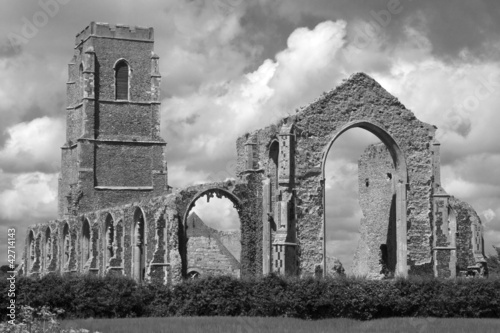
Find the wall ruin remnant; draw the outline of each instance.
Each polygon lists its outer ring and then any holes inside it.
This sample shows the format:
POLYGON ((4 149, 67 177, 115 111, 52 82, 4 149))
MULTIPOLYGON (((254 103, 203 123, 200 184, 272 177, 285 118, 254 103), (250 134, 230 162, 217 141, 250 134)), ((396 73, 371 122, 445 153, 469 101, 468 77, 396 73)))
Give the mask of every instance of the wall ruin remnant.
POLYGON ((186 228, 186 235, 188 259, 187 266, 187 275, 192 278, 202 275, 231 275, 237 277, 240 275, 240 269, 239 254, 241 253, 240 238, 239 232, 221 232, 207 226, 196 213, 191 213, 187 219, 186 228))
POLYGON ((397 259, 396 214, 396 184, 393 179, 394 167, 388 150, 383 143, 376 145, 371 145, 365 150, 358 163, 358 186, 359 200, 363 215, 360 224, 360 239, 354 256, 353 269, 354 275, 378 278, 394 276, 397 259))
POLYGON ((342 274, 341 266, 325 255, 325 164, 328 153, 338 137, 351 128, 357 127, 372 132, 382 143, 366 149, 359 163, 359 184, 360 202, 363 213, 361 240, 355 256, 356 272, 375 278, 396 276, 425 275, 450 278, 480 264, 484 259, 481 220, 470 206, 447 194, 440 184, 440 146, 435 137, 436 127, 419 121, 415 115, 366 74, 358 73, 299 112, 266 127, 241 136, 236 141, 237 166, 236 179, 179 188, 169 187, 164 149, 166 144, 160 135, 159 57, 153 51, 154 38, 153 29, 91 22, 75 39, 75 55, 69 65, 66 144, 62 147, 61 177, 59 184, 59 219, 32 226, 28 229, 21 273, 37 276, 53 272, 65 273, 118 274, 132 277, 139 281, 158 281, 172 285, 195 273, 203 275, 208 273, 256 276, 272 273, 301 276, 342 274), (218 241, 206 240, 215 234, 194 218, 192 209, 199 198, 228 198, 237 210, 240 222, 241 250, 238 264, 230 250, 235 245, 232 236, 217 234, 218 241), (226 269, 214 269, 214 259, 224 257, 226 269), (200 248, 214 255, 206 263, 197 253, 200 248))

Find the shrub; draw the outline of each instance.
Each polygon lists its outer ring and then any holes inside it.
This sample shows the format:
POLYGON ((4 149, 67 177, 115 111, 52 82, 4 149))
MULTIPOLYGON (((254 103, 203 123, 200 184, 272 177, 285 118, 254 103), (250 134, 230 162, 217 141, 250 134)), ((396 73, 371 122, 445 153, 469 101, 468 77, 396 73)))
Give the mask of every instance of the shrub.
MULTIPOLYGON (((24 305, 65 309, 65 318, 101 317, 106 318, 146 316, 282 316, 309 319, 317 319, 341 317, 366 320, 377 318, 402 316, 463 317, 500 317, 500 279, 465 279, 447 280, 416 278, 375 281, 362 279, 342 278, 317 279, 313 278, 288 278, 272 275, 256 279, 237 279, 225 276, 211 277, 186 281, 172 287, 156 284, 139 285, 130 278, 113 276, 104 277, 47 275, 39 279, 18 278, 16 306, 24 305)), ((3 291, 0 301, 2 316, 6 315, 7 293, 3 291)), ((5 281, 0 281, 0 291, 8 288, 5 281)))

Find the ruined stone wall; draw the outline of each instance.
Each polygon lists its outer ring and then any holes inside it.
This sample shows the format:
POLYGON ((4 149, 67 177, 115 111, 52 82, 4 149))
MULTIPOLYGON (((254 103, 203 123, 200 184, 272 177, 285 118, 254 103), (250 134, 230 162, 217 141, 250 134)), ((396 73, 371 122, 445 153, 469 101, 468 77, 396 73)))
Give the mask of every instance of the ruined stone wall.
MULTIPOLYGON (((256 179, 260 179, 260 175, 249 174, 245 177, 249 182, 234 181, 230 180, 225 182, 203 184, 180 189, 175 191, 175 206, 178 212, 182 212, 182 221, 183 225, 187 219, 189 213, 198 199, 207 195, 211 197, 216 196, 225 197, 232 201, 238 212, 240 222, 241 244, 241 255, 240 259, 242 276, 256 276, 262 271, 261 248, 262 227, 260 218, 262 215, 261 203, 256 200, 261 190, 260 182, 256 182, 256 179)), ((187 241, 185 231, 179 237, 180 245, 180 254, 183 259, 184 265, 187 265, 188 256, 187 249, 187 241)), ((183 266, 183 272, 187 275, 187 266, 183 266)))
POLYGON ((29 265, 28 260, 31 245, 28 238, 25 249, 24 268, 24 273, 28 275, 39 275, 51 272, 70 273, 84 273, 88 272, 99 275, 114 274, 132 276, 132 228, 138 208, 145 214, 144 218, 146 222, 144 248, 146 255, 145 279, 169 284, 179 282, 183 277, 181 258, 179 254, 179 243, 178 239, 180 223, 179 215, 175 208, 175 195, 167 195, 125 205, 79 215, 68 219, 51 221, 47 223, 35 225, 29 228, 28 233, 33 232, 35 253, 34 258, 35 265, 29 265), (45 238, 41 238, 50 227, 53 243, 53 252, 50 262, 44 266, 40 264, 42 260, 45 238), (88 221, 90 226, 90 257, 87 263, 83 261, 82 230, 84 221, 88 221), (113 241, 113 255, 107 258, 106 221, 111 221, 114 230, 113 241), (68 234, 69 242, 67 247, 65 241, 66 234, 68 234))
POLYGON ((227 231, 219 231, 215 230, 218 238, 223 245, 231 254, 235 259, 239 262, 241 255, 241 230, 227 231))
MULTIPOLYGON (((432 274, 431 236, 432 232, 429 217, 431 213, 432 179, 433 174, 432 153, 429 148, 434 139, 435 127, 420 121, 394 97, 389 94, 377 83, 365 74, 356 74, 334 90, 328 93, 295 115, 285 119, 280 123, 251 133, 257 140, 259 155, 258 163, 264 171, 268 166, 265 158, 268 154, 267 145, 285 125, 294 124, 295 141, 294 154, 295 169, 294 173, 296 209, 296 234, 298 245, 297 255, 301 274, 312 274, 323 265, 323 244, 324 240, 323 219, 324 212, 323 201, 323 163, 327 149, 334 138, 350 126, 365 128, 381 138, 386 132, 393 142, 386 138, 386 145, 397 146, 406 165, 407 177, 401 168, 395 179, 404 186, 408 183, 406 194, 407 210, 408 240, 407 244, 408 252, 407 262, 411 271, 417 268, 432 274)), ((238 139, 238 157, 237 172, 243 172, 246 161, 244 143, 249 135, 238 139)))
POLYGON ((453 219, 455 217, 457 226, 456 243, 456 250, 457 258, 456 265, 457 273, 462 272, 466 272, 468 267, 476 265, 483 260, 485 260, 482 236, 482 223, 478 215, 475 211, 469 204, 451 196, 450 201, 450 209, 454 211, 453 219))
POLYGON ((187 246, 187 273, 194 271, 202 275, 232 275, 239 278, 240 269, 238 259, 232 255, 230 251, 225 247, 217 231, 207 226, 195 213, 191 213, 188 218, 186 226, 187 246))
POLYGON ((360 223, 360 239, 354 256, 352 274, 359 276, 368 276, 374 278, 379 278, 387 276, 394 276, 397 257, 396 253, 397 249, 396 244, 395 187, 393 176, 395 172, 393 161, 385 145, 381 143, 367 147, 358 162, 358 189, 360 206, 364 216, 360 223))
POLYGON ((350 128, 359 127, 372 132, 384 143, 385 148, 370 148, 362 159, 360 178, 361 205, 365 218, 362 223, 362 243, 356 259, 362 268, 372 273, 396 270, 400 275, 415 274, 453 276, 455 260, 459 268, 482 259, 482 231, 479 218, 471 208, 453 199, 440 187, 439 145, 435 139, 435 127, 422 122, 370 77, 359 72, 299 112, 265 128, 244 135, 237 140, 236 181, 210 183, 172 190, 168 185, 164 148, 166 144, 160 135, 160 84, 159 61, 153 50, 153 30, 149 28, 117 26, 93 22, 76 36, 74 56, 68 65, 66 141, 62 148, 62 167, 59 185, 59 220, 29 227, 23 263, 26 275, 39 275, 54 271, 65 273, 86 272, 97 274, 121 274, 141 279, 175 283, 186 277, 191 253, 201 246, 217 254, 235 246, 233 236, 218 234, 218 243, 205 235, 189 237, 186 233, 187 218, 196 200, 205 195, 227 197, 233 202, 240 218, 241 249, 240 264, 241 276, 256 276, 272 272, 291 275, 322 275, 325 271, 324 225, 325 211, 325 163, 329 149, 337 137, 350 128), (115 64, 123 59, 129 66, 129 92, 127 100, 115 100, 115 64), (85 220, 89 223, 90 235, 89 244, 84 246, 82 232, 85 220), (449 208, 455 212, 456 221, 449 218, 449 208), (91 255, 86 261, 84 251, 88 245, 91 255))
MULTIPOLYGON (((433 263, 436 275, 442 277, 464 276, 470 267, 478 267, 484 259, 484 253, 482 235, 482 224, 478 215, 470 205, 452 196, 447 195, 438 183, 433 185, 440 191, 435 193, 438 203, 445 206, 439 207, 439 213, 434 223, 435 234, 434 247, 438 261, 433 263)), ((393 218, 392 208, 388 209, 391 193, 393 193, 393 187, 386 177, 386 173, 391 172, 392 159, 384 145, 370 146, 365 152, 360 160, 359 169, 359 184, 360 204, 364 213, 374 217, 379 217, 382 222, 390 219, 388 234, 391 234, 391 225, 393 218), (370 184, 366 187, 366 179, 370 184)), ((361 223, 361 236, 373 242, 383 239, 378 226, 372 225, 367 228, 361 223)), ((373 254, 366 249, 364 254, 356 254, 357 258, 361 258, 364 264, 373 254)), ((372 258, 369 262, 373 265, 377 258, 372 258)), ((391 255, 389 250, 388 259, 391 255)))
POLYGON ((145 279, 171 284, 176 283, 187 276, 187 268, 197 253, 208 253, 213 263, 205 268, 215 274, 229 273, 239 276, 240 272, 240 264, 231 252, 240 253, 246 262, 242 267, 241 272, 247 276, 255 276, 261 267, 261 260, 256 260, 257 248, 253 246, 262 235, 259 225, 254 217, 262 212, 255 212, 260 206, 255 204, 255 198, 244 183, 229 181, 219 183, 204 184, 176 190, 172 193, 123 205, 95 211, 30 227, 28 233, 33 232, 33 242, 27 241, 25 251, 24 266, 25 273, 29 275, 45 274, 51 271, 65 273, 89 272, 97 275, 113 274, 133 276, 134 262, 133 254, 134 242, 134 226, 139 215, 143 215, 145 226, 144 231, 145 279), (189 241, 184 222, 197 200, 205 195, 227 197, 234 203, 240 217, 241 230, 237 232, 219 232, 211 230, 209 238, 204 234, 189 241), (52 264, 42 267, 40 264, 44 230, 51 225, 51 233, 56 239, 52 264), (90 231, 90 256, 86 263, 83 259, 83 223, 88 220, 90 231), (110 255, 110 241, 107 235, 107 226, 113 225, 112 252, 110 255), (241 234, 246 236, 238 247, 235 236, 241 234), (33 260, 28 260, 30 246, 34 249, 33 260), (67 231, 69 242, 66 247, 64 239, 67 231), (195 250, 201 246, 207 251, 195 250), (225 242, 230 249, 226 248, 225 242))

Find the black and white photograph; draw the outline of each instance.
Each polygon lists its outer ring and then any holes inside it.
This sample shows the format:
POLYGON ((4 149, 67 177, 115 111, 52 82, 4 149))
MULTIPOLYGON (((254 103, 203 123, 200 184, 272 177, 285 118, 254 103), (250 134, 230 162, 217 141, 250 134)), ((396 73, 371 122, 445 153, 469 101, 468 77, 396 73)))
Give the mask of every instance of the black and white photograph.
POLYGON ((110 0, 0 0, 0 254, 0 331, 14 333, 293 332, 500 332, 500 2, 494 0, 149 0, 142 2, 110 0))

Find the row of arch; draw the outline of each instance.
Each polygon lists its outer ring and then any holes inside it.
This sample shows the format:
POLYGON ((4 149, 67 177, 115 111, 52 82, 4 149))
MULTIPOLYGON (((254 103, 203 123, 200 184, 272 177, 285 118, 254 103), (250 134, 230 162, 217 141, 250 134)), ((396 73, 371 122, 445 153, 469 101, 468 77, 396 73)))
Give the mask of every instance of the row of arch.
POLYGON ((196 201, 205 196, 210 197, 227 198, 232 202, 239 215, 244 208, 241 199, 232 193, 233 185, 226 182, 222 187, 215 186, 203 188, 196 192, 188 191, 193 194, 183 209, 183 215, 166 216, 171 214, 161 209, 155 213, 156 230, 149 230, 153 225, 147 225, 145 208, 137 207, 133 210, 133 222, 129 225, 125 225, 122 218, 117 218, 116 214, 108 212, 98 221, 92 223, 88 217, 83 216, 78 224, 74 226, 67 222, 60 223, 57 227, 53 224, 37 229, 29 230, 27 237, 27 252, 25 264, 26 275, 46 274, 50 272, 57 272, 66 273, 73 272, 90 273, 104 275, 117 270, 121 274, 130 276, 141 282, 151 275, 153 270, 159 267, 171 265, 167 260, 167 252, 178 251, 182 259, 179 265, 183 275, 188 274, 187 267, 182 267, 183 263, 187 262, 183 248, 184 232, 174 233, 163 224, 167 220, 171 222, 168 228, 177 228, 173 224, 185 225, 189 214, 195 205, 196 201), (155 244, 148 244, 148 239, 156 239, 155 244), (177 242, 169 237, 180 237, 177 242), (147 235, 153 231, 154 235, 147 235))
MULTIPOLYGON (((107 213, 102 230, 98 222, 91 224, 88 218, 83 218, 82 223, 76 228, 80 228, 77 237, 66 221, 58 228, 46 227, 43 232, 35 234, 31 229, 28 234, 27 241, 26 274, 45 273, 59 271, 63 273, 74 271, 86 272, 93 271, 98 272, 107 272, 114 269, 123 269, 124 231, 122 219, 116 221, 111 213, 107 213), (98 253, 102 248, 102 254, 98 253)), ((131 261, 132 275, 136 280, 141 281, 145 279, 146 257, 146 222, 143 210, 137 206, 134 212, 134 216, 130 231, 132 252, 131 261)))

